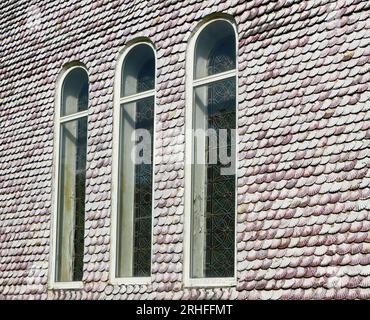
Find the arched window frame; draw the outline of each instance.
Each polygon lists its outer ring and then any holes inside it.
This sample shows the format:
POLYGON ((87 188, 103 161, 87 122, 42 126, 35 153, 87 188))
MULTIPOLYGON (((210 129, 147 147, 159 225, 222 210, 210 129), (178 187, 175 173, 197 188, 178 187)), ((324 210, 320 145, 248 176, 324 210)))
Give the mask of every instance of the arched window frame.
MULTIPOLYGON (((83 288, 83 281, 72 281, 64 282, 56 280, 57 268, 57 239, 59 234, 58 227, 59 204, 60 180, 61 130, 60 131, 62 124, 75 120, 81 119, 85 117, 88 123, 89 104, 89 100, 88 98, 86 110, 62 116, 62 99, 65 80, 70 73, 76 69, 83 69, 86 73, 89 81, 88 71, 85 66, 79 63, 73 63, 73 66, 63 68, 56 82, 55 106, 54 127, 54 148, 53 155, 54 163, 53 167, 52 206, 51 229, 50 261, 49 262, 49 278, 48 285, 49 289, 79 289, 83 288)), ((84 230, 86 227, 85 222, 84 224, 84 230)))
POLYGON ((112 168, 112 202, 111 235, 112 233, 111 244, 110 275, 110 283, 120 285, 147 285, 151 283, 151 275, 147 277, 117 277, 117 265, 118 257, 117 253, 118 243, 118 235, 117 231, 118 227, 119 203, 119 193, 120 151, 120 138, 121 118, 120 113, 122 104, 153 96, 154 98, 154 106, 153 143, 152 147, 153 159, 152 172, 153 176, 152 185, 152 198, 151 227, 151 259, 153 256, 153 242, 154 210, 154 181, 155 159, 156 123, 157 97, 156 98, 157 78, 157 56, 155 47, 148 39, 141 39, 137 41, 133 41, 129 44, 120 52, 118 56, 115 74, 114 91, 113 129, 113 140, 112 155, 113 159, 112 168), (121 98, 122 75, 125 61, 132 49, 140 45, 146 45, 152 49, 154 57, 155 72, 154 77, 154 89, 126 96, 121 98))
POLYGON ((185 287, 231 287, 236 285, 237 281, 237 245, 236 241, 237 231, 237 189, 238 151, 238 99, 238 36, 236 24, 227 17, 220 17, 202 21, 195 30, 189 41, 186 56, 186 100, 185 123, 185 195, 184 218, 184 261, 183 278, 185 287), (234 276, 225 278, 197 278, 191 277, 191 258, 192 254, 191 250, 192 216, 192 168, 193 146, 193 138, 192 134, 193 124, 193 109, 194 111, 193 99, 195 88, 215 81, 227 79, 235 76, 236 107, 235 108, 236 119, 235 156, 235 212, 234 243, 235 247, 234 256, 234 276), (208 26, 217 21, 223 21, 230 24, 234 30, 235 38, 235 50, 236 56, 235 69, 204 77, 198 79, 194 79, 194 74, 195 52, 197 40, 201 34, 208 26))

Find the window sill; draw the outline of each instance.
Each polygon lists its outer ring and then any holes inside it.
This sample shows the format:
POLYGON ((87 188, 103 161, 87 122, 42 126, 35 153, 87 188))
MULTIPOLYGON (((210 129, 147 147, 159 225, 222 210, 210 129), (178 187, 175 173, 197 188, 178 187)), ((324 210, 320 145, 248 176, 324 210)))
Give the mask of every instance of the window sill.
POLYGON ((49 289, 83 289, 83 282, 79 281, 74 281, 72 282, 54 282, 49 284, 49 289))
POLYGON ((126 277, 122 278, 114 278, 110 280, 111 284, 116 285, 147 285, 151 284, 151 277, 126 277))
POLYGON ((207 288, 228 287, 232 287, 236 286, 237 283, 236 278, 189 278, 191 279, 186 279, 184 286, 188 288, 199 287, 207 288))

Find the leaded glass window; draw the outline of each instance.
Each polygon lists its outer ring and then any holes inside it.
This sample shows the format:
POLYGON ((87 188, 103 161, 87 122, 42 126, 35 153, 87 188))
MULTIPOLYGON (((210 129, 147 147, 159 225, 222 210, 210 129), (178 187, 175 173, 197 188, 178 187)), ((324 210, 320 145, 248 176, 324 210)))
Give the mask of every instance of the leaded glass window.
POLYGON ((120 128, 119 173, 117 243, 117 254, 116 277, 150 277, 151 270, 152 200, 153 164, 154 102, 155 61, 153 48, 144 42, 135 46, 129 51, 123 63, 121 83, 120 128))
POLYGON ((56 273, 55 281, 60 282, 81 281, 83 269, 84 237, 85 203, 86 161, 87 135, 88 82, 88 77, 86 71, 80 67, 72 69, 65 78, 62 86, 61 101, 59 164, 58 203, 57 221, 56 258, 56 273))
POLYGON ((191 257, 190 274, 191 278, 218 278, 225 277, 230 278, 234 276, 235 236, 235 161, 236 119, 236 64, 235 33, 231 24, 223 20, 219 20, 211 23, 202 30, 197 39, 195 47, 193 79, 192 144, 191 237, 191 257))

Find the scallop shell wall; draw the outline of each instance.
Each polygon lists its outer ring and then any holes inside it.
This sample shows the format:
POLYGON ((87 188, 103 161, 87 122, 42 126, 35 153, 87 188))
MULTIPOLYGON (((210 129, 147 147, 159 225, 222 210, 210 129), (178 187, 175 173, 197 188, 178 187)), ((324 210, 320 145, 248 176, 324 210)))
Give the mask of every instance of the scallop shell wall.
POLYGON ((22 1, 3 0, 0 5, 0 267, 0 299, 350 299, 370 297, 370 152, 370 2, 366 0, 337 0, 165 1, 161 0, 141 1, 116 0, 22 1), (238 31, 238 109, 239 155, 237 202, 237 284, 233 287, 207 288, 185 288, 183 283, 184 177, 185 65, 187 43, 201 20, 216 17, 221 13, 234 18, 238 31), (115 71, 118 55, 128 42, 140 36, 151 40, 157 51, 157 96, 155 153, 154 236, 151 283, 147 285, 112 285, 109 279, 110 270, 113 92, 115 71), (82 290, 53 290, 48 288, 53 180, 54 120, 56 83, 62 67, 73 60, 85 64, 90 77, 84 270, 82 290))

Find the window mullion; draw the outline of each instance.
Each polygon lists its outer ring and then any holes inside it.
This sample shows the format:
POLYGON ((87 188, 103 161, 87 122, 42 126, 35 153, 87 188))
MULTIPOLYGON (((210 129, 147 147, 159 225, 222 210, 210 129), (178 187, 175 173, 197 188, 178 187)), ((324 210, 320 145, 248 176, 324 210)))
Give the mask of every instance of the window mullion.
POLYGON ((88 116, 88 110, 83 110, 85 111, 78 112, 70 115, 64 116, 60 118, 60 123, 63 123, 78 119, 83 117, 88 116))
POLYGON ((120 103, 121 107, 124 107, 124 105, 132 104, 140 102, 140 100, 147 98, 151 98, 152 96, 154 99, 154 95, 148 95, 150 96, 140 97, 142 98, 137 98, 137 100, 135 100, 125 101, 120 103))
POLYGON ((124 97, 120 99, 120 103, 123 104, 140 100, 144 98, 145 98, 156 95, 155 94, 155 90, 150 90, 143 92, 139 93, 124 97))
POLYGON ((236 76, 236 70, 234 69, 232 70, 221 73, 205 77, 199 79, 193 80, 193 87, 196 87, 214 82, 227 79, 236 76))

